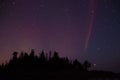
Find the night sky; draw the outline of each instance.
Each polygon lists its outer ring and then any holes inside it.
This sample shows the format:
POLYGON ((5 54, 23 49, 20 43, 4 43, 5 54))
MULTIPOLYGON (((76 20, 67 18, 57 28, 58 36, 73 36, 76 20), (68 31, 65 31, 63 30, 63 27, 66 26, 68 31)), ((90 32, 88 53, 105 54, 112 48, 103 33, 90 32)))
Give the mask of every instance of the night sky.
POLYGON ((82 62, 82 61, 87 60, 91 62, 95 65, 94 69, 103 70, 108 70, 118 72, 120 72, 120 18, 120 0, 0 0, 0 63, 4 62, 10 58, 12 56, 12 52, 15 51, 21 52, 22 51, 30 52, 31 49, 35 49, 36 53, 38 53, 43 49, 47 52, 51 50, 52 51, 56 51, 60 53, 60 56, 68 56, 68 58, 73 59, 77 59, 82 62))

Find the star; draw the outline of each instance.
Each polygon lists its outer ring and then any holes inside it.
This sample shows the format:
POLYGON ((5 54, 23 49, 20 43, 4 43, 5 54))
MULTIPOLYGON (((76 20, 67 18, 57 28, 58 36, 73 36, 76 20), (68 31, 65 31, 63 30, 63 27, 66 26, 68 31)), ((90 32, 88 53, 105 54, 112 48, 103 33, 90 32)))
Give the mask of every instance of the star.
POLYGON ((96 64, 93 64, 94 67, 96 67, 96 64))
POLYGON ((112 9, 112 13, 116 13, 116 10, 114 9, 112 9))
POLYGON ((14 1, 12 1, 12 5, 16 5, 16 2, 14 1))
POLYGON ((110 7, 107 5, 105 5, 105 8, 108 9, 110 7))
POLYGON ((46 6, 44 4, 40 4, 40 7, 43 8, 46 6))
POLYGON ((35 26, 35 24, 33 23, 30 25, 35 26))
POLYGON ((100 49, 102 48, 97 48, 98 51, 102 50, 100 49))
POLYGON ((102 20, 106 23, 107 21, 108 23, 108 19, 106 18, 102 20))
POLYGON ((68 13, 73 11, 69 8, 65 8, 64 11, 65 12, 67 12, 68 13))
POLYGON ((90 13, 92 15, 96 12, 93 10, 91 10, 90 13))

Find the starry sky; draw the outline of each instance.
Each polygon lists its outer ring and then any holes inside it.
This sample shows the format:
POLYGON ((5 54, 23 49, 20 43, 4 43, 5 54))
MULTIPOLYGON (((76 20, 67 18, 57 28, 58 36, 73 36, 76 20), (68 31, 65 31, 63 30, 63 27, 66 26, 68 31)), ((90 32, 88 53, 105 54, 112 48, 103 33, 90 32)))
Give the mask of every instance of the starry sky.
POLYGON ((94 69, 101 70, 108 70, 116 72, 120 72, 120 35, 120 0, 0 0, 0 63, 4 62, 9 59, 10 59, 11 56, 13 51, 17 51, 19 52, 23 51, 30 52, 31 49, 35 49, 36 53, 37 53, 44 49, 47 52, 51 50, 52 51, 56 51, 60 53, 60 56, 68 56, 68 58, 73 59, 77 59, 82 62, 82 61, 87 60, 94 64, 94 69))

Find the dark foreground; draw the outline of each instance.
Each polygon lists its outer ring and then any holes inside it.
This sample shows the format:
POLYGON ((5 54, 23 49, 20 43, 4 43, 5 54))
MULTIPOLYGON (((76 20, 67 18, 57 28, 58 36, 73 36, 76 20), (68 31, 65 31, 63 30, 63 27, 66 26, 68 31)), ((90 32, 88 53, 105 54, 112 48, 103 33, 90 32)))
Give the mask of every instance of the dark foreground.
POLYGON ((67 72, 62 72, 62 71, 58 73, 59 72, 51 72, 47 71, 49 72, 44 73, 46 72, 37 72, 39 73, 33 72, 18 73, 16 73, 14 74, 13 72, 9 73, 1 74, 0 80, 120 80, 120 77, 118 75, 114 74, 113 74, 107 73, 109 74, 105 73, 101 73, 100 75, 100 72, 94 72, 96 73, 92 72, 75 72, 71 71, 67 72))
POLYGON ((78 60, 70 61, 67 57, 63 58, 60 58, 57 52, 54 52, 52 55, 52 52, 49 52, 49 54, 45 54, 43 50, 38 57, 34 55, 34 50, 31 50, 31 52, 28 56, 28 54, 23 52, 18 56, 18 53, 16 52, 13 53, 13 57, 8 63, 0 65, 0 80, 120 80, 120 74, 112 73, 114 72, 102 71, 89 71, 90 66, 91 68, 91 63, 90 63, 87 61, 81 64, 78 60))

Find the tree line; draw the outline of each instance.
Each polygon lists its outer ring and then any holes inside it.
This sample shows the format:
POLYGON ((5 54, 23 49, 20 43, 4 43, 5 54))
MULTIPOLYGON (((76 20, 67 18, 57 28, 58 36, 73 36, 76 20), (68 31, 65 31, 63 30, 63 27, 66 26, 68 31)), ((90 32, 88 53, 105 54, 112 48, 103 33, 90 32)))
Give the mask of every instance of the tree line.
POLYGON ((0 65, 0 79, 5 80, 10 80, 8 79, 17 80, 30 80, 41 79, 56 80, 67 79, 71 80, 79 78, 79 79, 82 78, 92 77, 99 76, 110 76, 114 74, 111 72, 103 72, 93 71, 89 71, 90 66, 91 68, 91 63, 88 61, 84 61, 84 63, 79 62, 77 59, 72 61, 73 60, 70 60, 66 57, 60 57, 58 52, 54 51, 54 52, 45 53, 44 50, 41 51, 39 55, 35 55, 35 51, 33 48, 30 53, 22 52, 19 54, 18 52, 14 51, 12 57, 7 63, 3 64, 0 65))

